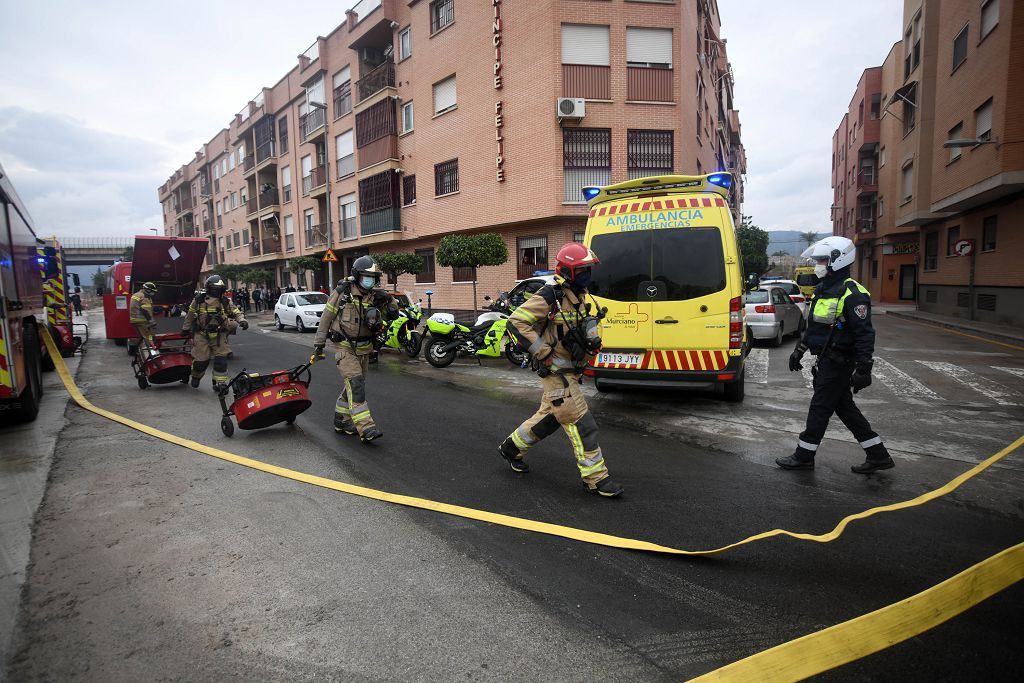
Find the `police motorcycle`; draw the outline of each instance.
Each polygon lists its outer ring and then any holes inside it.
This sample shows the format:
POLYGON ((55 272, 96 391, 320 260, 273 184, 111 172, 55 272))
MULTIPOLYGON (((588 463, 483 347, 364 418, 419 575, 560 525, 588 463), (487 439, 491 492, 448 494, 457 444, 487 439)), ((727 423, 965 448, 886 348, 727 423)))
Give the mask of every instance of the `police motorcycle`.
POLYGON ((504 355, 513 366, 525 367, 529 359, 528 354, 520 349, 508 328, 508 318, 511 312, 507 292, 503 292, 495 302, 487 295, 485 301, 491 302, 471 327, 456 322, 450 313, 435 313, 427 320, 427 331, 431 336, 424 346, 424 355, 428 363, 437 368, 444 368, 451 364, 460 353, 477 357, 497 357, 504 355))
POLYGON ((413 303, 406 295, 393 295, 399 304, 399 312, 397 316, 383 325, 374 339, 374 355, 382 348, 387 347, 404 350, 408 357, 414 358, 419 355, 423 342, 423 336, 417 329, 423 315, 421 305, 422 300, 413 303))

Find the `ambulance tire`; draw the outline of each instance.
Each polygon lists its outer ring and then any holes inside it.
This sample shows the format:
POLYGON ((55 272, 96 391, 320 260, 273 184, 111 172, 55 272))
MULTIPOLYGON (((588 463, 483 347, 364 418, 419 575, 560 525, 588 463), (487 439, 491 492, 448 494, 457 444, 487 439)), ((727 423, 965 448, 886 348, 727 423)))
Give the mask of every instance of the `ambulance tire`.
POLYGON ((736 403, 743 402, 745 393, 745 370, 736 381, 724 384, 724 393, 726 401, 736 403))
POLYGON ((614 391, 614 387, 603 383, 599 380, 595 380, 595 387, 599 393, 609 393, 614 391))

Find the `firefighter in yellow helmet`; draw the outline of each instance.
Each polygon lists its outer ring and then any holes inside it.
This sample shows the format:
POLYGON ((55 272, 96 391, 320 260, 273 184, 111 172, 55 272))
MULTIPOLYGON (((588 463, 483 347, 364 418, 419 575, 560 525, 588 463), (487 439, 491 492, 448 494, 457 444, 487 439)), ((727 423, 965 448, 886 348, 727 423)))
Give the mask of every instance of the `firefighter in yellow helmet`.
POLYGON ((597 438, 597 425, 582 392, 582 372, 588 361, 600 349, 599 321, 604 311, 596 311, 591 316, 591 305, 585 302, 592 266, 600 261, 585 245, 573 242, 564 246, 556 256, 556 284, 543 287, 516 309, 509 318, 510 327, 522 346, 527 346, 534 366, 541 378, 543 393, 539 409, 499 445, 499 452, 515 472, 526 473, 530 469, 522 457, 531 447, 561 427, 569 437, 580 474, 587 489, 604 497, 617 497, 624 491, 623 487, 611 480, 597 438))
POLYGON ((227 383, 228 379, 227 371, 228 359, 231 350, 228 343, 228 335, 234 333, 239 326, 244 330, 248 329, 248 324, 241 310, 237 307, 225 296, 226 283, 220 275, 213 275, 206 280, 204 292, 196 296, 189 308, 183 326, 184 333, 193 335, 193 360, 191 374, 191 386, 197 388, 210 362, 213 357, 213 387, 215 392, 227 383))
POLYGON ((353 262, 350 277, 340 281, 330 296, 320 320, 314 341, 314 356, 321 359, 328 339, 337 343, 336 363, 343 380, 343 388, 336 401, 334 428, 339 433, 358 434, 364 444, 384 435, 374 422, 366 400, 366 377, 370 355, 373 350, 373 340, 379 331, 386 313, 391 318, 399 312, 394 298, 378 287, 382 273, 373 258, 367 255, 358 258, 353 262))
POLYGON ((153 282, 145 282, 139 290, 131 296, 129 308, 129 321, 136 329, 142 341, 141 347, 148 350, 154 348, 154 337, 155 323, 153 313, 153 300, 158 288, 153 282))

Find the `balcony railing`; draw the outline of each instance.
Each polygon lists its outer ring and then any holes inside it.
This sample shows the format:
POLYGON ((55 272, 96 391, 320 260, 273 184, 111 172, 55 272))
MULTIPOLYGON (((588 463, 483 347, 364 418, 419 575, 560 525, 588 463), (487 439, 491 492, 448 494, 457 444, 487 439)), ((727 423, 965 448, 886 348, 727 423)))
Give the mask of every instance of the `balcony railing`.
POLYGON ((867 186, 875 186, 877 182, 875 171, 873 168, 864 168, 857 174, 857 185, 859 189, 867 186))
POLYGON ((325 126, 325 109, 315 108, 309 112, 300 117, 299 121, 300 125, 300 133, 303 138, 307 138, 316 131, 325 126))
POLYGON ((627 88, 627 100, 634 101, 673 102, 673 70, 664 68, 628 67, 627 72, 628 81, 627 88))
POLYGON ((264 161, 275 157, 274 141, 270 140, 257 147, 255 154, 255 163, 258 164, 264 161))
POLYGON ((262 248, 263 254, 279 253, 281 250, 281 241, 277 238, 264 238, 262 242, 262 248))
POLYGON ((586 65, 562 64, 563 76, 563 96, 567 97, 606 100, 611 99, 610 90, 610 67, 597 65, 586 65))
POLYGON ((308 195, 312 191, 326 184, 326 175, 324 166, 319 166, 321 167, 314 168, 310 174, 303 177, 303 194, 308 195))
POLYGON ((337 176, 339 179, 352 174, 355 170, 355 154, 350 154, 350 155, 337 159, 336 163, 337 167, 337 176))
POLYGON ((369 72, 361 79, 357 83, 359 97, 359 101, 365 100, 386 87, 395 87, 395 71, 393 62, 387 61, 376 67, 369 72))
POLYGON ((255 214, 258 210, 258 203, 256 197, 249 199, 246 203, 246 214, 248 215, 255 214))
POLYGON ((247 172, 253 169, 256 163, 254 154, 249 154, 244 157, 243 164, 243 172, 247 172))
POLYGON ((329 224, 324 224, 308 226, 305 231, 305 245, 308 247, 322 246, 327 244, 327 233, 329 228, 329 224))
POLYGON ((876 232, 876 220, 873 218, 861 218, 857 220, 857 232, 861 234, 876 232))
POLYGON ((276 190, 272 190, 260 194, 259 197, 260 208, 263 209, 269 207, 279 205, 279 195, 276 190))
POLYGON ((256 257, 262 255, 261 245, 258 239, 254 239, 250 245, 250 253, 251 257, 256 257))
POLYGON ((182 199, 178 205, 175 210, 177 214, 178 213, 189 210, 194 208, 194 203, 190 195, 185 195, 182 199))
POLYGON ((382 0, 360 0, 350 11, 357 16, 357 24, 367 17, 369 14, 381 5, 382 0))
POLYGON ((366 236, 382 233, 401 230, 399 207, 392 207, 382 210, 360 214, 361 235, 366 236))
POLYGON ((348 113, 352 110, 352 93, 351 82, 346 82, 334 89, 334 117, 338 118, 348 113))
POLYGON ((339 220, 339 230, 342 239, 354 239, 359 236, 358 229, 358 218, 354 216, 339 220))

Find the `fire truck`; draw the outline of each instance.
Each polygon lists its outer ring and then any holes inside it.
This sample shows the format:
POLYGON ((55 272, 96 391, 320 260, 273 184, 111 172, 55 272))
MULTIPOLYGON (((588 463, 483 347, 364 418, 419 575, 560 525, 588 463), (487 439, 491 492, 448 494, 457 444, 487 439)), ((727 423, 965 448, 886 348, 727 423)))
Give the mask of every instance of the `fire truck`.
POLYGON ((41 273, 55 267, 46 255, 40 257, 38 249, 42 245, 36 235, 31 218, 2 167, 0 165, 0 425, 36 419, 43 390, 41 374, 44 362, 49 360, 39 336, 38 325, 47 324, 47 318, 41 273))
MULTIPOLYGON (((47 326, 60 352, 62 357, 70 357, 77 351, 84 352, 84 345, 88 337, 88 327, 83 323, 75 323, 70 297, 81 286, 78 274, 69 274, 65 267, 62 248, 56 236, 42 240, 37 249, 37 260, 40 266, 47 326)), ((53 370, 53 363, 44 358, 43 370, 53 370)))

